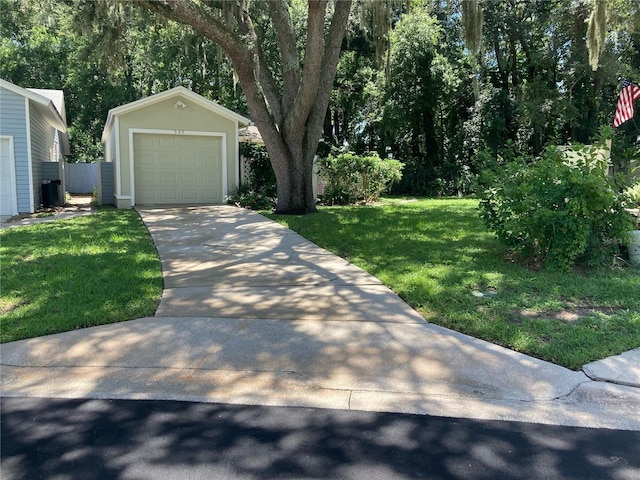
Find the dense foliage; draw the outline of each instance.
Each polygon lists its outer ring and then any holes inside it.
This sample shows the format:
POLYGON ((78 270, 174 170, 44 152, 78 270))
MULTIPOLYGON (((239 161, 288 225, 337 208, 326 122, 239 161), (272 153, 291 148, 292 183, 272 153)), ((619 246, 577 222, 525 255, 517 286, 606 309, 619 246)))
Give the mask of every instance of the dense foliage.
POLYGON ((121 2, 109 11, 94 10, 94 16, 107 14, 99 28, 79 15, 91 14, 87 10, 99 2, 84 2, 37 0, 0 0, 0 77, 22 87, 64 89, 72 153, 71 162, 92 162, 103 153, 100 140, 109 109, 176 86, 181 85, 241 113, 247 113, 244 97, 236 85, 232 68, 217 46, 186 27, 159 19, 136 8, 134 2, 121 2))
POLYGON ((269 160, 268 154, 264 145, 259 145, 249 142, 244 142, 240 144, 240 151, 241 157, 245 163, 245 178, 242 180, 241 185, 232 192, 227 199, 228 203, 256 210, 264 210, 269 209, 275 206, 276 186, 275 174, 269 160))
POLYGON ((611 263, 631 226, 631 218, 624 208, 623 196, 613 190, 606 175, 607 164, 594 147, 575 147, 568 152, 554 147, 548 147, 538 159, 523 157, 507 165, 497 177, 494 186, 484 191, 480 205, 483 219, 489 228, 495 232, 499 240, 520 254, 525 260, 542 263, 552 268, 567 269, 581 259, 590 264, 611 263))
POLYGON ((338 204, 350 204, 358 202, 371 203, 379 199, 380 195, 394 183, 399 181, 402 176, 402 165, 399 161, 392 159, 382 159, 376 154, 371 154, 364 156, 355 155, 351 151, 334 156, 330 155, 326 158, 320 158, 317 163, 319 176, 328 183, 325 188, 322 197, 323 203, 331 205, 338 204))
MULTIPOLYGON (((413 9, 397 3, 389 39, 388 53, 381 64, 373 46, 366 43, 365 25, 354 21, 339 67, 333 99, 325 128, 326 137, 337 146, 348 144, 358 153, 377 150, 383 157, 389 153, 404 164, 403 179, 393 188, 397 194, 454 195, 477 191, 480 171, 499 162, 506 163, 522 155, 539 155, 547 146, 573 143, 592 144, 601 126, 611 124, 616 106, 621 76, 640 83, 640 4, 632 0, 608 0, 607 30, 597 70, 591 69, 586 39, 593 2, 585 0, 570 2, 497 0, 480 3, 483 11, 482 47, 476 57, 465 46, 460 14, 460 2, 413 2, 413 9)), ((613 138, 612 159, 616 172, 625 173, 640 153, 636 138, 640 133, 637 120, 627 122, 617 129, 613 138)))
MULTIPOLYGON (((482 45, 473 55, 465 44, 460 1, 439 2, 386 0, 386 17, 365 14, 367 6, 378 2, 355 2, 324 126, 325 143, 361 155, 374 150, 383 158, 390 154, 404 164, 403 179, 394 186, 395 193, 435 195, 463 194, 477 191, 480 172, 488 166, 508 162, 523 155, 538 155, 550 144, 593 143, 601 126, 611 124, 616 105, 621 76, 640 83, 640 4, 634 0, 607 0, 607 27, 596 71, 590 64, 586 41, 593 1, 501 0, 480 3, 485 25, 478 31, 482 45)), ((99 140, 108 109, 181 84, 242 114, 247 114, 246 102, 230 64, 217 45, 185 27, 136 8, 135 2, 114 2, 112 9, 90 9, 99 2, 32 0, 0 0, 0 76, 23 87, 65 89, 74 161, 92 161, 101 154, 99 140), (101 22, 86 22, 87 14, 101 22)), ((635 140, 640 132, 637 119, 616 129, 612 149, 614 172, 627 175, 634 161, 640 163, 640 150, 635 140)), ((264 55, 273 65, 279 62, 275 37, 266 17, 258 19, 258 26, 273 41, 265 43, 264 55)), ((306 2, 291 0, 292 23, 299 39, 306 26, 306 2)))
POLYGON ((276 193, 276 180, 274 171, 269 162, 269 158, 266 148, 262 145, 249 142, 244 142, 240 144, 240 154, 246 164, 245 178, 242 183, 246 184, 251 190, 258 191, 269 197, 275 197, 276 193))
POLYGON ((640 180, 639 182, 627 188, 624 193, 627 195, 631 203, 631 205, 637 208, 640 208, 640 180))

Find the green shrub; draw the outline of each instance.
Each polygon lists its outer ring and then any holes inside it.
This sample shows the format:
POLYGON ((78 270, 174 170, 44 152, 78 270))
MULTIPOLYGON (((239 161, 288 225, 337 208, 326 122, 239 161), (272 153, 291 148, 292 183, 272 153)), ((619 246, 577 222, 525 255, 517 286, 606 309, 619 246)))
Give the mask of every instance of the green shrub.
POLYGON ((625 193, 631 202, 633 206, 640 206, 640 182, 636 183, 636 184, 629 187, 625 190, 625 193))
POLYGON ((249 184, 242 184, 232 192, 227 198, 227 203, 244 208, 248 208, 254 210, 265 210, 273 208, 275 205, 275 198, 268 195, 266 191, 264 190, 257 191, 252 189, 249 184))
POLYGON ((276 180, 274 171, 272 166, 265 146, 247 142, 240 143, 240 152, 242 157, 246 159, 247 173, 247 177, 243 183, 246 183, 251 191, 260 192, 268 197, 276 197, 276 180))
POLYGON ((360 201, 367 203, 376 201, 384 191, 395 182, 400 180, 402 175, 402 165, 399 161, 391 159, 381 159, 376 153, 368 156, 361 156, 348 152, 336 156, 330 155, 326 158, 321 158, 318 162, 319 176, 327 182, 323 196, 323 202, 327 204, 350 204, 360 201))
POLYGON ((517 252, 526 260, 540 262, 551 268, 567 269, 582 259, 591 265, 602 263, 613 258, 618 252, 618 244, 624 243, 625 233, 630 226, 630 217, 624 209, 624 197, 613 190, 607 180, 607 163, 596 155, 596 149, 592 147, 578 146, 564 152, 552 146, 538 159, 521 158, 507 165, 502 173, 497 176, 493 185, 484 192, 480 204, 481 215, 487 226, 495 232, 499 240, 517 252))
POLYGON ((265 146, 247 142, 240 143, 240 150, 241 156, 246 160, 246 174, 243 183, 230 194, 227 198, 227 203, 254 210, 265 210, 273 208, 276 202, 276 181, 274 172, 265 146))

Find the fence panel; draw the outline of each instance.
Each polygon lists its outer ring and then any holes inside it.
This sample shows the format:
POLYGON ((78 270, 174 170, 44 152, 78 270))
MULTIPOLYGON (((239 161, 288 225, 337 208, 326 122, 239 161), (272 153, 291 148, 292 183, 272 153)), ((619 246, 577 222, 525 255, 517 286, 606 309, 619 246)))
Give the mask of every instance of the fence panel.
POLYGON ((72 194, 91 194, 96 186, 97 174, 97 163, 68 163, 65 170, 66 178, 66 187, 68 192, 72 194))

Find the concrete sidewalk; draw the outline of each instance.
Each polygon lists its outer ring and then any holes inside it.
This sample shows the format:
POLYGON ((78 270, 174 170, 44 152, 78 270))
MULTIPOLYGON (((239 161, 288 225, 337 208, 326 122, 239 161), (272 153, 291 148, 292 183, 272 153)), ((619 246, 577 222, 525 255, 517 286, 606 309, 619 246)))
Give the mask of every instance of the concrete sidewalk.
POLYGON ((2 395, 11 396, 168 399, 416 413, 469 418, 516 420, 551 424, 640 430, 640 391, 639 350, 585 367, 584 372, 574 372, 428 323, 376 278, 313 244, 293 232, 253 212, 228 206, 140 210, 162 260, 165 288, 161 302, 154 317, 6 344, 2 348, 2 395), (596 381, 589 377, 618 382, 596 381))
POLYGON ((92 199, 91 195, 76 195, 71 196, 65 205, 61 207, 48 208, 43 211, 39 211, 34 214, 28 214, 20 215, 4 220, 0 219, 0 229, 10 229, 61 220, 67 220, 73 218, 94 214, 96 210, 91 204, 92 199))

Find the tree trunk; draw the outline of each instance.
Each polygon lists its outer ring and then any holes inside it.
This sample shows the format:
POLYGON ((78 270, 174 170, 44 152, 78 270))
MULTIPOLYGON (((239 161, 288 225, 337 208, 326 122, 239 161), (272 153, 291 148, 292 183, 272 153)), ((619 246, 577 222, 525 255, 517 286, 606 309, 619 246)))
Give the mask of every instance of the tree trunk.
POLYGON ((288 143, 281 141, 284 135, 274 140, 265 138, 265 142, 276 177, 277 189, 277 201, 274 213, 299 215, 312 213, 316 211, 312 179, 313 155, 309 158, 304 156, 303 149, 299 146, 303 143, 294 138, 288 143))
POLYGON ((258 128, 265 143, 276 176, 277 198, 276 213, 302 214, 316 211, 312 185, 313 160, 321 135, 338 62, 340 50, 351 8, 351 0, 341 0, 334 3, 332 16, 327 20, 328 0, 308 0, 307 28, 304 61, 300 61, 296 45, 295 33, 286 0, 272 0, 264 3, 276 33, 280 56, 279 75, 274 75, 266 59, 259 36, 250 15, 250 4, 244 0, 220 3, 221 8, 228 9, 229 19, 221 20, 206 3, 198 3, 187 0, 140 0, 139 4, 167 18, 191 26, 199 33, 217 43, 231 60, 246 98, 251 117, 258 128))
POLYGON ((313 190, 312 173, 312 162, 306 162, 304 159, 291 157, 289 161, 292 168, 283 171, 285 178, 280 179, 278 183, 278 195, 276 207, 274 213, 278 213, 300 215, 316 212, 315 199, 313 190))
POLYGON ((426 108, 423 112, 423 116, 422 120, 425 139, 425 156, 430 166, 435 166, 440 164, 438 146, 438 142, 436 136, 434 117, 433 112, 426 108))

